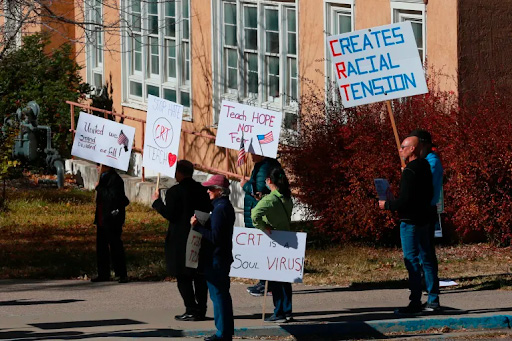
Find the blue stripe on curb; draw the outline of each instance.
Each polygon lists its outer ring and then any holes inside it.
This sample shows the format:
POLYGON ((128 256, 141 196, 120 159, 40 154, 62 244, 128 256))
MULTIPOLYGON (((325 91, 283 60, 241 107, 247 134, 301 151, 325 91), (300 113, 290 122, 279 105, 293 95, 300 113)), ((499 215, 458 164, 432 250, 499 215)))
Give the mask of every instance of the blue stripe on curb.
MULTIPOLYGON (((452 330, 465 329, 511 329, 512 315, 479 315, 481 316, 463 317, 454 318, 450 317, 444 318, 400 319, 360 322, 337 322, 306 324, 286 324, 271 326, 239 328, 235 329, 235 336, 244 337, 273 336, 284 336, 329 335, 333 336, 338 335, 353 335, 378 337, 388 333, 399 333, 416 332, 447 327, 452 330)), ((190 337, 208 336, 214 334, 216 330, 182 330, 183 336, 190 337)))

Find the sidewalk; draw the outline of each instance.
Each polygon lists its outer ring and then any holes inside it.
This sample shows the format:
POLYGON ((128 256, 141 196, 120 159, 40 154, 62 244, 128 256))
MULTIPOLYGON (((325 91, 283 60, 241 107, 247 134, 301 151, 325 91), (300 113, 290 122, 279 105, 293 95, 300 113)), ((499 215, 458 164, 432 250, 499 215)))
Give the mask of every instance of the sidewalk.
MULTIPOLYGON (((167 337, 178 338, 185 337, 189 338, 210 335, 214 332, 213 314, 210 301, 207 316, 211 319, 200 322, 179 322, 174 320, 174 316, 185 312, 175 282, 92 283, 78 280, 51 280, 46 281, 20 280, 1 280, 0 285, 0 339, 36 340, 77 339, 122 339, 133 338, 156 339, 167 337)), ((303 337, 341 336, 378 337, 390 332, 411 332, 447 326, 452 329, 510 328, 512 316, 512 291, 470 291, 458 290, 442 291, 441 300, 444 310, 439 315, 427 315, 414 318, 399 319, 393 314, 394 308, 408 304, 408 290, 401 289, 362 290, 338 287, 294 285, 294 315, 296 322, 280 325, 261 324, 262 299, 248 295, 245 284, 233 283, 231 291, 234 305, 236 335, 241 337, 286 336, 292 335, 299 339, 303 337)), ((267 313, 271 313, 273 305, 271 296, 266 298, 267 313)))

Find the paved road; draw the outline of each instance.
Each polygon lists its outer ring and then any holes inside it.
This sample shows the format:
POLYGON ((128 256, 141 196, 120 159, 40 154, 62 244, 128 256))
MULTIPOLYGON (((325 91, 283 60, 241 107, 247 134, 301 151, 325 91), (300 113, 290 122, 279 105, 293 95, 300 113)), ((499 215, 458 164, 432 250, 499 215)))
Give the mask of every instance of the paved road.
MULTIPOLYGON (((166 337, 189 339, 210 334, 214 328, 211 304, 208 309, 209 320, 200 322, 178 322, 173 319, 174 315, 183 313, 183 304, 175 283, 170 282, 92 283, 81 280, 30 281, 26 280, 1 280, 0 285, 0 339, 38 340, 79 339, 124 339, 131 338, 158 339, 166 337)), ((497 321, 499 326, 503 318, 507 320, 512 314, 512 291, 490 291, 452 290, 443 292, 440 299, 445 311, 438 315, 421 316, 421 318, 396 320, 393 310, 408 303, 408 289, 396 289, 362 290, 339 287, 294 285, 294 314, 297 322, 278 326, 261 323, 262 299, 250 296, 245 290, 246 285, 233 282, 231 291, 233 297, 237 335, 244 337, 271 336, 275 339, 293 339, 285 336, 295 335, 296 339, 315 339, 315 333, 342 333, 360 330, 367 336, 378 337, 398 327, 409 330, 431 329, 438 333, 437 325, 445 323, 453 326, 464 319, 466 328, 477 326, 487 328, 497 321)), ((267 297, 267 312, 271 313, 273 305, 271 297, 267 297)))

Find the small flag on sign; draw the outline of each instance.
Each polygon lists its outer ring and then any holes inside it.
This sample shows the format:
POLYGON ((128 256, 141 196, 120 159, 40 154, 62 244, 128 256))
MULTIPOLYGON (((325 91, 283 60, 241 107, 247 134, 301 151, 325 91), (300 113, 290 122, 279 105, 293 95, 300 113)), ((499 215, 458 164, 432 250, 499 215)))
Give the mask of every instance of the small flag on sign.
POLYGON ((269 133, 262 135, 257 135, 257 138, 260 144, 265 144, 270 143, 274 141, 273 137, 273 133, 271 130, 269 133))
POLYGON ((119 145, 124 145, 125 152, 129 151, 128 150, 128 145, 129 141, 125 134, 124 134, 122 130, 121 131, 117 141, 119 145))
POLYGON ((243 165, 245 162, 246 156, 243 134, 242 137, 239 151, 237 161, 237 167, 239 167, 243 165))

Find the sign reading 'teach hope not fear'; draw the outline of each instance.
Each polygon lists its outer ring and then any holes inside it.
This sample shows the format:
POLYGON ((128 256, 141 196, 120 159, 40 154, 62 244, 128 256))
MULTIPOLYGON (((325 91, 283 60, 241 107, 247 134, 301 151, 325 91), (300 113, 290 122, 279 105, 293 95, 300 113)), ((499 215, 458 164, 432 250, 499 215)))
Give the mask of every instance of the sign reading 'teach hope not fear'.
POLYGON ((272 158, 277 158, 277 151, 281 129, 282 113, 271 110, 261 108, 224 100, 221 106, 216 141, 216 145, 227 148, 239 150, 243 136, 245 151, 272 158))
POLYGON ((395 24, 375 27, 328 37, 327 42, 327 47, 331 55, 340 92, 341 97, 344 107, 350 107, 398 98, 427 93, 428 92, 423 69, 412 27, 410 22, 403 22, 395 24))
POLYGON ((147 117, 143 158, 143 166, 168 176, 173 177, 175 176, 176 165, 178 154, 180 139, 183 109, 182 105, 150 95, 148 97, 147 117))
POLYGON ((268 235, 260 229, 235 227, 233 234, 233 250, 232 250, 234 261, 231 266, 230 277, 237 277, 295 283, 302 283, 304 272, 304 262, 307 234, 302 232, 296 232, 272 230, 272 234, 268 235))
POLYGON ((102 164, 125 171, 127 171, 129 164, 132 146, 134 140, 135 128, 130 126, 85 113, 81 111, 77 125, 71 153, 74 156, 102 164))

